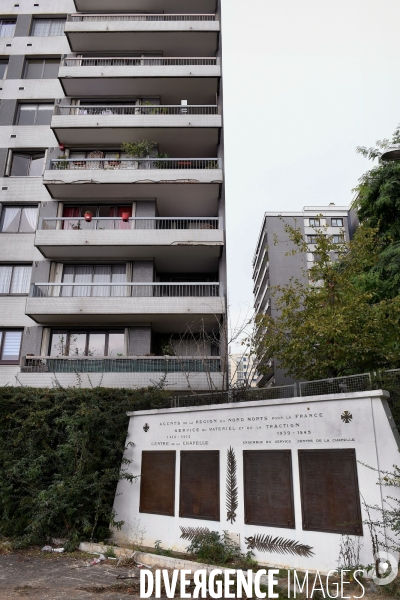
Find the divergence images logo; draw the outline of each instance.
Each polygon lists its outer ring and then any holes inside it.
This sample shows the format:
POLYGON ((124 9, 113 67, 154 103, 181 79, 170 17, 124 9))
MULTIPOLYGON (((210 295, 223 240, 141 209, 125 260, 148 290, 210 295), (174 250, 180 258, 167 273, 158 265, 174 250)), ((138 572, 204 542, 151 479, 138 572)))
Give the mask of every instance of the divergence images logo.
POLYGON ((378 575, 376 572, 376 567, 373 571, 372 576, 374 583, 381 586, 386 585, 392 582, 396 578, 398 571, 398 563, 394 556, 387 552, 379 551, 374 556, 375 564, 378 565, 378 575))

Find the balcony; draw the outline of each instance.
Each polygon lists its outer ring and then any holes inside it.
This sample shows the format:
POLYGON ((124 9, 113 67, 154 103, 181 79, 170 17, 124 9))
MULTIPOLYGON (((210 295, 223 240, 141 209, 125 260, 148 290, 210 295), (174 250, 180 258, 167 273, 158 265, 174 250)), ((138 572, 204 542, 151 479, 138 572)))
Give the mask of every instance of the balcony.
POLYGON ((65 28, 65 33, 73 52, 100 52, 105 51, 150 52, 158 51, 167 56, 183 56, 183 52, 192 56, 215 56, 217 51, 220 25, 214 14, 145 14, 130 14, 126 13, 118 14, 92 14, 76 13, 68 16, 65 28))
POLYGON ((51 218, 41 219, 35 238, 35 245, 45 258, 55 260, 67 260, 71 259, 82 260, 131 260, 152 257, 157 271, 170 272, 177 263, 183 272, 189 272, 195 269, 204 272, 214 272, 218 270, 218 263, 224 240, 223 230, 219 228, 219 219, 215 217, 199 218, 130 218, 128 222, 123 222, 121 218, 103 218, 97 217, 86 223, 85 218, 51 218))
POLYGON ((175 211, 170 215, 201 216, 216 214, 220 187, 223 180, 222 169, 217 158, 190 158, 184 157, 158 160, 146 159, 64 159, 51 160, 48 168, 44 173, 43 183, 53 198, 73 200, 78 199, 121 198, 140 199, 156 196, 160 210, 167 209, 175 211))
POLYGON ((98 385, 103 387, 136 388, 151 386, 165 378, 165 386, 167 390, 179 391, 188 390, 188 380, 193 390, 210 390, 210 384, 213 390, 222 390, 223 379, 220 357, 186 358, 172 357, 120 357, 116 358, 72 357, 56 357, 34 356, 26 357, 18 377, 22 385, 30 387, 52 387, 55 379, 64 387, 69 387, 77 384, 77 373, 80 373, 81 386, 87 388, 98 385))
MULTIPOLYGON (((191 0, 189 5, 187 0, 135 0, 135 9, 139 11, 152 11, 160 13, 167 10, 168 12, 176 14, 183 13, 214 13, 216 5, 215 0, 191 0)), ((99 0, 74 0, 77 11, 82 12, 94 11, 107 12, 111 10, 119 12, 129 12, 132 8, 132 0, 99 0)))
POLYGON ((97 145, 105 144, 119 146, 128 140, 133 143, 145 139, 156 138, 159 145, 168 146, 171 154, 178 156, 186 154, 195 148, 200 157, 215 153, 219 140, 219 130, 222 126, 222 118, 216 105, 198 105, 194 106, 170 105, 147 105, 137 106, 132 105, 104 105, 56 106, 51 126, 58 141, 68 146, 97 145), (179 134, 175 131, 179 127, 179 134))
POLYGON ((26 313, 35 321, 44 325, 84 324, 103 325, 123 325, 147 323, 159 324, 163 322, 168 329, 184 330, 189 314, 192 321, 201 316, 205 327, 215 325, 215 315, 225 313, 225 299, 219 296, 219 282, 209 283, 197 282, 181 283, 107 283, 40 283, 32 284, 30 295, 26 302, 26 313))
POLYGON ((214 101, 218 92, 218 82, 221 75, 221 68, 215 57, 200 58, 188 57, 156 57, 152 56, 128 57, 108 57, 67 57, 62 60, 58 76, 66 96, 75 97, 90 97, 107 96, 112 89, 114 96, 136 96, 140 90, 140 95, 144 97, 161 96, 167 104, 176 103, 185 98, 189 104, 209 104, 214 101), (190 77, 190 86, 186 79, 190 77))

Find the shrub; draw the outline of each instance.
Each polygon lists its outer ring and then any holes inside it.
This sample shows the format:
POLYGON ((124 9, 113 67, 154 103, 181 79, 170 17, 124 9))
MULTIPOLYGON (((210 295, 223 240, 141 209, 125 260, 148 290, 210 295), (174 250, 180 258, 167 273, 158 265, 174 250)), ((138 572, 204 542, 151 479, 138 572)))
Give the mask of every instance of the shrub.
POLYGON ((195 536, 187 548, 187 552, 195 555, 199 561, 218 565, 232 564, 238 568, 251 568, 257 564, 252 558, 252 553, 243 554, 240 549, 240 545, 232 540, 226 531, 221 534, 214 531, 208 531, 195 536))
POLYGON ((3 387, 0 392, 0 535, 12 538, 20 544, 41 543, 53 537, 66 537, 71 548, 84 539, 103 540, 109 536, 109 526, 119 527, 112 508, 117 484, 120 479, 133 480, 126 470, 127 464, 122 465, 128 425, 127 411, 168 406, 168 395, 157 387, 138 390, 97 388, 92 389, 72 388, 39 389, 3 387))

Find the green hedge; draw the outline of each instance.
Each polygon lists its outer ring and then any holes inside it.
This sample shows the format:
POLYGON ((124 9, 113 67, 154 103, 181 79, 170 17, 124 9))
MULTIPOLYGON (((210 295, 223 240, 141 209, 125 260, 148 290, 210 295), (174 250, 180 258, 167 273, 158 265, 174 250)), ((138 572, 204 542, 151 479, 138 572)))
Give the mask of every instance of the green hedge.
POLYGON ((171 406, 168 394, 156 387, 138 390, 97 388, 92 389, 70 388, 45 389, 4 387, 0 389, 0 535, 18 540, 20 544, 41 543, 53 537, 67 537, 71 546, 84 539, 101 540, 108 537, 110 523, 114 523, 113 502, 118 479, 130 477, 120 469, 126 438, 128 422, 127 411, 171 406))

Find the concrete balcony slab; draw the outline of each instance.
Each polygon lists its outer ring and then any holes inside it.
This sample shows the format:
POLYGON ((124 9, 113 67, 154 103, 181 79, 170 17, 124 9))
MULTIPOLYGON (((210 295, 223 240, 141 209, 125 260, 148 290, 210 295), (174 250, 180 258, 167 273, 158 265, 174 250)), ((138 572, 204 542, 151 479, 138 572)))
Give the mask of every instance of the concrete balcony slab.
POLYGON ((157 21, 135 20, 110 20, 99 20, 67 21, 65 28, 65 33, 73 52, 152 52, 155 48, 166 56, 215 56, 218 48, 218 40, 220 25, 218 21, 157 21))
POLYGON ((118 146, 128 141, 132 143, 137 142, 143 139, 155 140, 160 148, 173 156, 188 156, 194 149, 198 156, 210 156, 215 155, 219 141, 219 131, 222 126, 222 115, 53 115, 51 127, 58 141, 65 145, 74 147, 103 145, 118 146))
POLYGON ((216 323, 215 315, 221 315, 225 313, 225 299, 221 297, 108 297, 29 297, 26 301, 26 314, 36 322, 45 325, 122 325, 126 326, 151 322, 156 323, 165 322, 166 327, 179 330, 183 330, 189 318, 191 322, 200 318, 204 318, 204 322, 216 323))
POLYGON ((133 229, 129 230, 103 230, 87 231, 65 230, 37 230, 35 238, 35 245, 44 257, 53 260, 134 260, 152 257, 155 263, 155 268, 159 271, 169 271, 178 265, 181 272, 196 271, 213 272, 218 270, 218 262, 224 241, 224 232, 218 229, 198 230, 182 230, 133 229))
POLYGON ((214 102, 218 91, 218 82, 221 76, 221 66, 216 64, 204 65, 185 65, 169 64, 165 58, 162 65, 151 64, 145 61, 139 66, 130 65, 124 66, 119 66, 120 61, 111 58, 109 66, 85 66, 85 60, 78 67, 76 61, 66 59, 64 66, 59 68, 59 79, 64 90, 66 96, 79 97, 105 97, 111 88, 115 96, 134 96, 139 94, 143 97, 161 96, 164 102, 170 104, 178 103, 185 98, 189 104, 210 104, 214 102))

